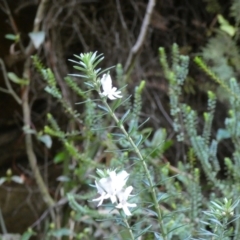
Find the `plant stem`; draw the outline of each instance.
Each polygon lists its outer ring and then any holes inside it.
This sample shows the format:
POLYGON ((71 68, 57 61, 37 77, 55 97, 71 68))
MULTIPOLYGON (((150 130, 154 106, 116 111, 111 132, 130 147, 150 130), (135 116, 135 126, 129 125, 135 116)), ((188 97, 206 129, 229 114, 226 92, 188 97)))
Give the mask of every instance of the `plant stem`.
POLYGON ((145 172, 147 177, 150 188, 151 194, 154 202, 154 206, 156 210, 158 216, 158 220, 163 240, 167 240, 166 234, 164 228, 162 218, 162 213, 158 203, 156 190, 152 179, 145 160, 137 146, 134 142, 130 135, 128 133, 125 128, 121 122, 112 110, 110 106, 108 104, 105 98, 103 99, 102 97, 102 100, 104 104, 107 108, 110 114, 119 127, 130 143, 134 150, 137 155, 141 161, 145 172))
POLYGON ((4 80, 7 87, 7 90, 1 88, 1 92, 2 91, 6 93, 11 94, 13 98, 17 101, 18 104, 22 104, 22 102, 18 95, 16 94, 11 85, 8 78, 7 73, 5 66, 5 65, 2 59, 0 57, 0 64, 2 68, 4 80))
POLYGON ((1 230, 3 234, 7 234, 7 230, 3 217, 2 212, 0 207, 0 222, 1 230))
POLYGON ((22 96, 22 101, 23 115, 25 131, 25 144, 29 162, 38 186, 43 198, 49 207, 53 207, 55 204, 54 200, 53 200, 48 191, 47 187, 44 182, 39 169, 37 162, 36 156, 33 150, 32 136, 30 132, 28 130, 32 129, 31 128, 31 122, 29 102, 28 98, 29 94, 29 86, 25 86, 22 96))
POLYGON ((132 240, 135 240, 135 238, 133 234, 132 230, 128 222, 126 217, 123 218, 125 225, 126 223, 127 229, 132 240))
MULTIPOLYGON (((4 10, 6 14, 7 14, 10 21, 10 23, 12 27, 13 31, 15 35, 19 35, 19 31, 17 27, 16 23, 13 17, 7 1, 5 0, 3 0, 3 3, 5 8, 4 10)), ((25 54, 25 49, 22 42, 21 38, 19 38, 19 46, 22 53, 23 54, 25 54)))

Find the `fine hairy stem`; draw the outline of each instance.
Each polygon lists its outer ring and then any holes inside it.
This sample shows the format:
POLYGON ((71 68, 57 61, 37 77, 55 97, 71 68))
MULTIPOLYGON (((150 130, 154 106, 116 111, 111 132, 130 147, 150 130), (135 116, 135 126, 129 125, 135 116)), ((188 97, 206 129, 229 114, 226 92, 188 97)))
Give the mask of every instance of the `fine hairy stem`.
POLYGON ((145 160, 137 146, 134 142, 130 135, 128 133, 125 128, 121 122, 112 110, 110 106, 108 104, 106 100, 107 99, 102 99, 102 100, 104 104, 107 108, 110 114, 130 143, 134 150, 137 155, 141 161, 145 172, 147 177, 150 188, 151 194, 154 202, 154 206, 156 210, 158 216, 158 220, 163 240, 167 240, 166 235, 163 224, 162 217, 162 213, 159 205, 157 199, 157 195, 151 175, 149 171, 145 160))

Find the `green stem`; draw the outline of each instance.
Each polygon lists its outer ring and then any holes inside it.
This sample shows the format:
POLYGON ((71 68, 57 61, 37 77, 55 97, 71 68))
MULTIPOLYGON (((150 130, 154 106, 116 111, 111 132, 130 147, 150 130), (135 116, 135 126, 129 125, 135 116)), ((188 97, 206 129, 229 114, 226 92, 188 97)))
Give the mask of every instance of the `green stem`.
POLYGON ((125 224, 130 236, 132 240, 135 240, 135 238, 133 234, 132 230, 128 222, 126 217, 124 217, 123 220, 125 224))
POLYGON ((141 161, 149 183, 150 187, 151 194, 154 202, 154 206, 156 210, 158 216, 158 220, 160 228, 162 234, 163 240, 167 240, 166 234, 164 228, 162 218, 162 213, 159 205, 157 199, 157 195, 152 178, 147 166, 146 162, 143 157, 140 151, 137 146, 134 142, 130 135, 128 133, 125 128, 121 122, 112 110, 110 106, 108 104, 105 98, 102 98, 102 100, 104 104, 107 108, 110 114, 119 127, 130 143, 134 150, 137 155, 141 161))

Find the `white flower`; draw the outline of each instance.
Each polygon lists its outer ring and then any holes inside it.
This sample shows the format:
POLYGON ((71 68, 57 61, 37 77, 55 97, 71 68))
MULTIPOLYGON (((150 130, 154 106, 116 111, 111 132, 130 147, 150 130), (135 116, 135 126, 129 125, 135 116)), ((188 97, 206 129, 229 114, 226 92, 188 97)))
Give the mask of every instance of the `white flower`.
POLYGON ((115 194, 122 190, 126 183, 128 179, 129 174, 125 171, 124 170, 120 172, 117 175, 115 171, 110 171, 108 170, 109 175, 110 177, 115 190, 115 194))
POLYGON ((118 98, 122 98, 121 91, 118 90, 118 92, 116 87, 112 87, 112 80, 110 74, 103 74, 102 79, 101 77, 101 82, 103 90, 102 95, 107 97, 111 100, 114 100, 118 98))
POLYGON ((102 204, 103 200, 109 198, 109 195, 102 189, 104 188, 101 188, 98 184, 96 180, 95 183, 95 184, 97 188, 98 192, 101 196, 98 198, 91 200, 94 201, 99 201, 98 206, 100 206, 102 204))
POLYGON ((128 208, 129 207, 134 207, 138 206, 134 203, 128 203, 127 201, 130 194, 133 189, 133 188, 134 187, 130 186, 128 187, 123 191, 122 191, 117 194, 119 202, 119 204, 115 207, 118 208, 123 209, 124 212, 127 216, 131 216, 132 215, 128 208))
POLYGON ((102 195, 98 198, 92 200, 95 201, 99 201, 98 205, 99 207, 102 203, 104 199, 106 199, 110 198, 112 203, 118 202, 117 201, 117 197, 116 197, 118 192, 122 191, 122 190, 125 185, 129 175, 126 171, 122 171, 117 174, 116 173, 115 171, 108 171, 110 170, 107 171, 109 176, 110 177, 102 178, 98 181, 99 182, 95 181, 95 184, 99 194, 102 195))

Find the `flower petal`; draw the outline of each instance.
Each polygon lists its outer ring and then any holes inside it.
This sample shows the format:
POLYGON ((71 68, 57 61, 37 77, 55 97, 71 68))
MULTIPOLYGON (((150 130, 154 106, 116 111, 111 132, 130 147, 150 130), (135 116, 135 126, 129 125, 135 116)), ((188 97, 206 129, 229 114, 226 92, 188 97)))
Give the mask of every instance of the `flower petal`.
POLYGON ((102 78, 101 79, 101 83, 103 91, 101 94, 104 96, 108 97, 110 100, 114 100, 118 98, 122 98, 121 91, 117 90, 117 88, 116 87, 112 87, 112 80, 110 74, 103 74, 102 78))
POLYGON ((103 74, 102 79, 101 77, 101 81, 102 87, 104 92, 107 93, 112 90, 112 80, 110 74, 103 74))
POLYGON ((126 205, 124 206, 122 207, 124 208, 122 208, 124 212, 127 216, 131 216, 132 215, 130 211, 126 205))
POLYGON ((106 199, 106 196, 104 195, 99 196, 101 197, 91 200, 94 201, 99 201, 98 205, 97 206, 103 205, 102 204, 104 199, 106 199))

